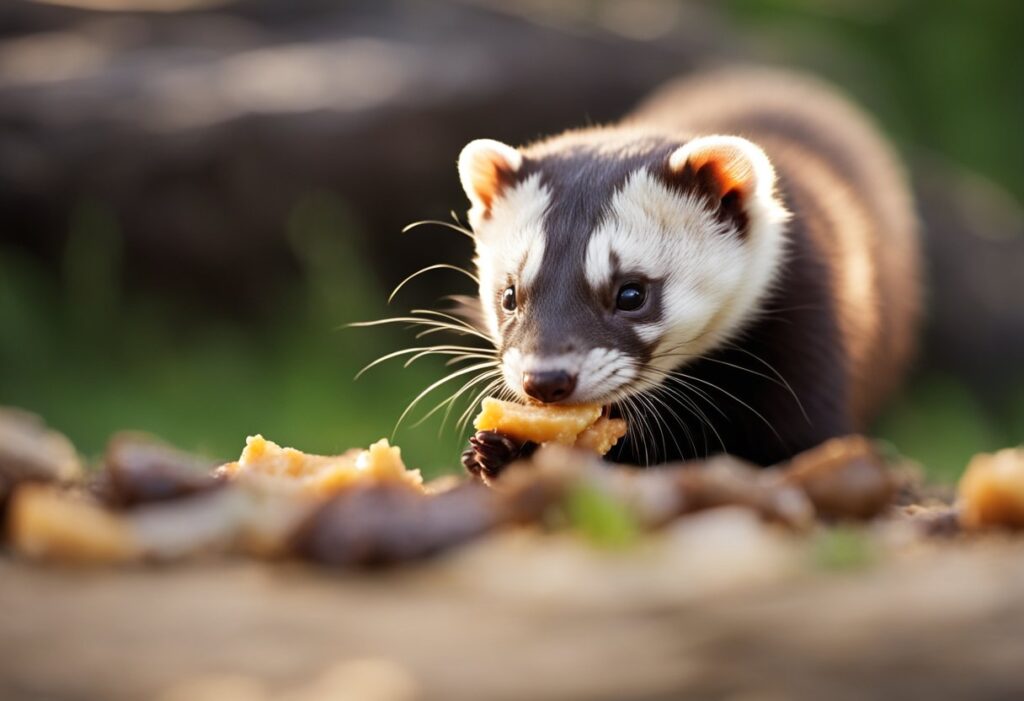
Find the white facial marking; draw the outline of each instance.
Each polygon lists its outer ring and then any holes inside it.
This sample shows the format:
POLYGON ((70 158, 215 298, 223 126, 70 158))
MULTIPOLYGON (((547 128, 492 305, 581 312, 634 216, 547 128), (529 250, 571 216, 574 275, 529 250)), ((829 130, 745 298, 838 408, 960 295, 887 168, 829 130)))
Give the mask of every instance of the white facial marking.
POLYGON ((597 347, 585 352, 543 356, 522 353, 518 348, 509 348, 502 356, 502 369, 506 385, 523 399, 529 399, 523 388, 523 376, 527 373, 560 370, 576 376, 576 386, 572 394, 564 401, 571 403, 579 403, 606 400, 618 389, 636 378, 635 363, 630 357, 616 349, 597 347))
POLYGON ((493 203, 490 216, 474 226, 477 241, 476 260, 480 283, 480 293, 488 329, 497 343, 499 336, 499 311, 496 295, 509 279, 518 275, 522 266, 520 285, 528 284, 539 272, 544 250, 543 216, 550 203, 550 191, 541 183, 539 175, 533 175, 507 191, 493 203))
POLYGON ((526 257, 519 278, 519 285, 525 288, 529 288, 535 281, 540 271, 544 253, 545 245, 545 239, 542 235, 534 238, 527 246, 526 257))
POLYGON ((589 284, 598 291, 610 282, 613 254, 618 260, 620 272, 663 280, 662 318, 656 323, 639 324, 633 328, 647 344, 657 342, 652 365, 666 372, 707 351, 734 335, 746 320, 754 315, 773 279, 784 254, 784 224, 789 215, 772 194, 773 173, 756 172, 763 164, 753 166, 759 180, 744 199, 750 227, 743 237, 715 218, 702 199, 679 194, 645 171, 634 173, 614 196, 609 207, 609 214, 590 238, 586 255, 586 273, 589 284))

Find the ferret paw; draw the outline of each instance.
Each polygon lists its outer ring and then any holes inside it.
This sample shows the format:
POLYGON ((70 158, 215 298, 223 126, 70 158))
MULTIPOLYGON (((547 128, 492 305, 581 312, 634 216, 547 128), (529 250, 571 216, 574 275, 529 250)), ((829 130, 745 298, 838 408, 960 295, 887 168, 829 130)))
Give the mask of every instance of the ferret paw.
POLYGON ((462 463, 472 475, 491 480, 496 479, 507 466, 518 458, 527 456, 535 450, 536 444, 529 442, 519 442, 505 435, 492 431, 480 431, 470 438, 470 447, 462 453, 462 463))

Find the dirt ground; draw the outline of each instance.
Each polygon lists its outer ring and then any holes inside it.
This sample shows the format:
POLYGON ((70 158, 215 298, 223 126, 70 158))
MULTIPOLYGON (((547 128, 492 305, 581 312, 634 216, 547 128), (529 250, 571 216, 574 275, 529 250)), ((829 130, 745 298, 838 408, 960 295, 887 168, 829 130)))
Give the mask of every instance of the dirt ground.
POLYGON ((693 519, 653 545, 624 552, 603 552, 568 538, 504 534, 423 566, 360 574, 343 574, 296 564, 224 561, 116 570, 52 568, 0 557, 0 698, 194 701, 360 699, 374 700, 463 699, 907 699, 928 698, 1019 699, 1024 690, 1024 541, 1000 537, 894 547, 879 560, 844 572, 807 566, 804 547, 790 537, 751 524, 746 516, 723 510, 693 519))

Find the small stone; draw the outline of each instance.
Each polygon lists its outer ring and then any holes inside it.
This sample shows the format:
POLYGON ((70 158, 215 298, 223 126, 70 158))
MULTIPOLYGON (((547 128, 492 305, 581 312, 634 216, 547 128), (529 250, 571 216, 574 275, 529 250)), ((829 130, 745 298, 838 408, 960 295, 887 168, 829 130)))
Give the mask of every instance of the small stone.
POLYGON ((814 506, 819 517, 835 520, 867 520, 879 514, 892 504, 897 490, 893 475, 870 441, 866 437, 854 435, 830 440, 819 446, 798 454, 788 463, 779 466, 783 482, 802 489, 814 506))

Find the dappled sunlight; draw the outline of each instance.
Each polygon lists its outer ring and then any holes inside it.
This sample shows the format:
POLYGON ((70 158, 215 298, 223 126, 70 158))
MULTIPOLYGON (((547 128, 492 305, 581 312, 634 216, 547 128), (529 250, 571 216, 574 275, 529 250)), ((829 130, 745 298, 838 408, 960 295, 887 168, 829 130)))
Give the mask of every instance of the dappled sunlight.
POLYGON ((95 11, 120 12, 124 11, 133 12, 145 12, 170 13, 188 10, 210 9, 232 4, 238 0, 28 0, 43 5, 51 5, 95 11))
POLYGON ((192 67, 168 68, 143 88, 153 98, 146 105, 142 120, 157 128, 174 129, 206 126, 251 113, 298 113, 319 110, 356 111, 386 104, 408 86, 416 74, 415 66, 408 61, 400 46, 370 39, 352 39, 309 46, 300 44, 277 46, 236 53, 207 65, 192 67))
POLYGON ((109 64, 114 52, 112 48, 95 39, 83 34, 68 31, 36 34, 23 38, 0 40, 0 87, 12 87, 79 79, 93 75, 109 64))

